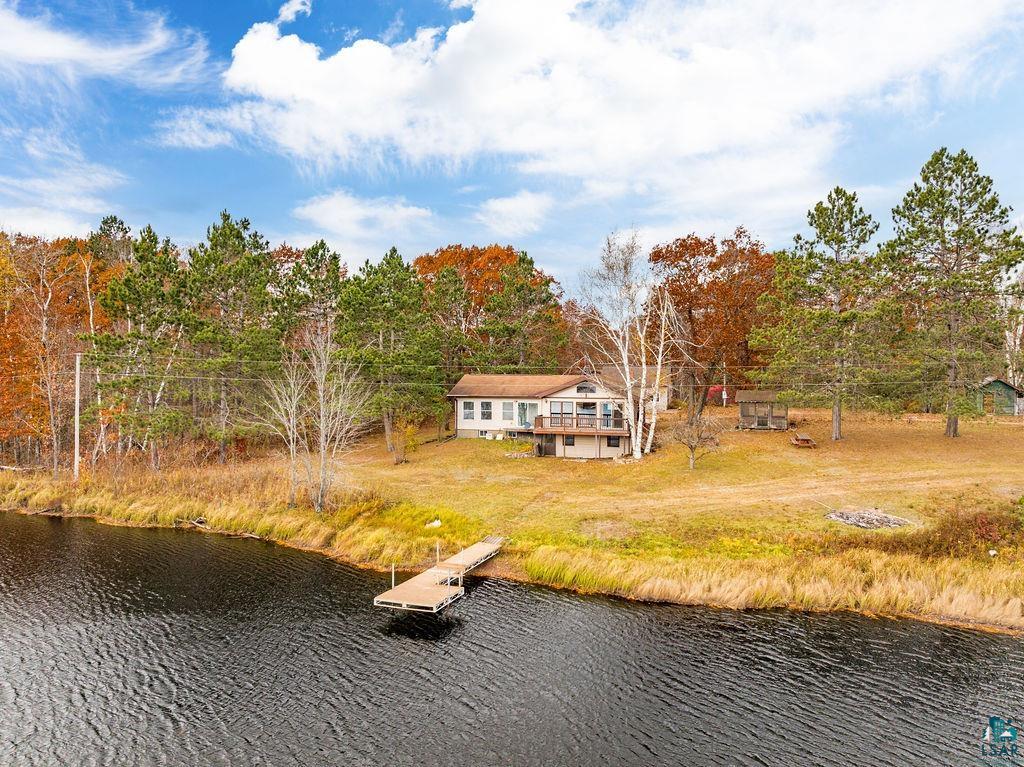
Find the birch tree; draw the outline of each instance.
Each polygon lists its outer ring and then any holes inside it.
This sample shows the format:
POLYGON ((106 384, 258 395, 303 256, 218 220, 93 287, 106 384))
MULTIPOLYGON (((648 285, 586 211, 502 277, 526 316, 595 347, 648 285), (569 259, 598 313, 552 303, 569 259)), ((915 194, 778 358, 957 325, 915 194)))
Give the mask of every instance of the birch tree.
POLYGON ((677 347, 673 326, 672 304, 641 251, 637 231, 624 237, 614 232, 606 238, 597 268, 583 274, 581 292, 587 315, 580 329, 587 351, 589 366, 595 370, 610 369, 616 375, 603 377, 602 382, 622 396, 627 406, 623 415, 629 431, 633 457, 637 459, 652 449, 659 391, 668 364, 670 352, 677 347), (648 425, 648 411, 652 421, 648 425))
POLYGON ((1007 320, 1005 333, 1006 345, 1006 367, 1008 380, 1017 387, 1024 387, 1024 268, 1018 268, 1004 292, 1004 308, 1007 320))

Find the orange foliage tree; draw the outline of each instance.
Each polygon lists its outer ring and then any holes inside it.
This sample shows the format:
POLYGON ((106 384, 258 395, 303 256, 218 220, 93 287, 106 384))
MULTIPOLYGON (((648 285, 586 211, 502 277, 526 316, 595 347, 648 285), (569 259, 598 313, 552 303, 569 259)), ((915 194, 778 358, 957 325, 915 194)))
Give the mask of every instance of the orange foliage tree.
POLYGON ((475 311, 475 316, 469 319, 479 321, 487 298, 502 288, 502 274, 504 270, 516 264, 520 253, 511 245, 464 246, 460 244, 452 244, 439 249, 432 253, 419 256, 414 262, 414 267, 429 289, 443 269, 452 268, 457 272, 465 287, 467 299, 475 311))
POLYGON ((34 388, 29 402, 40 403, 44 417, 25 419, 39 438, 47 441, 52 472, 57 474, 73 394, 72 361, 80 343, 77 337, 83 330, 84 308, 80 295, 79 261, 76 257, 77 241, 65 239, 49 241, 36 237, 16 235, 11 242, 10 261, 14 285, 14 310, 19 318, 16 343, 22 356, 32 364, 31 380, 34 388))
POLYGON ((714 236, 704 238, 692 234, 652 248, 650 261, 663 275, 672 301, 685 329, 688 358, 677 367, 676 392, 688 398, 690 420, 700 418, 710 387, 726 379, 732 383, 745 383, 749 372, 761 363, 748 345, 750 330, 759 321, 758 298, 772 288, 775 256, 740 226, 731 236, 716 241, 714 236))
POLYGON ((553 278, 537 268, 527 254, 508 245, 467 246, 452 244, 416 258, 414 266, 425 285, 429 313, 443 333, 442 351, 448 379, 453 380, 468 366, 499 370, 528 372, 562 364, 566 333, 560 305, 561 289, 553 278))

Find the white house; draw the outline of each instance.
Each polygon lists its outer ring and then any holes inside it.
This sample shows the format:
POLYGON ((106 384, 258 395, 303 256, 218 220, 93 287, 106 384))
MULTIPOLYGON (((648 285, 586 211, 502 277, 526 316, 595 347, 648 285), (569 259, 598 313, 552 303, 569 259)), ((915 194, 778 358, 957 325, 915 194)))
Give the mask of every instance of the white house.
POLYGON ((579 458, 612 458, 628 454, 631 450, 628 426, 622 415, 624 398, 591 377, 583 375, 482 375, 470 374, 462 377, 448 394, 454 401, 457 437, 489 438, 509 437, 533 442, 539 455, 579 458))

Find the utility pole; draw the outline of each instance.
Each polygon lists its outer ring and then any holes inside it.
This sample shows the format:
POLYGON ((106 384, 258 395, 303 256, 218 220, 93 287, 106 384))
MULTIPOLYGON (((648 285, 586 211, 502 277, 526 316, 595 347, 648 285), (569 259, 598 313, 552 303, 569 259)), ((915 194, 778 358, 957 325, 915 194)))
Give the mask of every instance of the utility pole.
POLYGON ((75 356, 75 394, 74 417, 74 445, 73 468, 73 479, 77 482, 79 478, 80 464, 80 410, 81 388, 81 363, 82 353, 78 352, 75 356))

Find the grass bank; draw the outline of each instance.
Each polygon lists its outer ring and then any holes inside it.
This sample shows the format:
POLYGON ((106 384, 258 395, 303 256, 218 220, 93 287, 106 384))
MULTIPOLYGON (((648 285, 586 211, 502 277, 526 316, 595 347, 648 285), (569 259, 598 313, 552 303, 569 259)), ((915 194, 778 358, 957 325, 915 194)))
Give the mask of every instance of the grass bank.
POLYGON ((488 534, 504 534, 510 542, 488 572, 554 586, 640 599, 741 608, 787 607, 810 610, 849 610, 1024 630, 1024 473, 1018 469, 1024 436, 1021 422, 972 422, 958 441, 943 438, 941 424, 926 418, 890 419, 862 416, 850 420, 844 442, 828 442, 828 414, 809 411, 795 414, 821 445, 820 450, 796 450, 784 434, 726 433, 721 451, 704 459, 691 473, 683 450, 670 445, 639 464, 506 457, 508 445, 473 439, 423 446, 406 465, 392 466, 380 446, 371 441, 349 461, 344 486, 330 515, 286 507, 285 466, 274 456, 225 467, 173 467, 156 476, 142 470, 88 477, 75 486, 39 475, 0 474, 0 506, 30 511, 59 508, 61 513, 92 516, 105 523, 181 527, 200 517, 212 531, 256 536, 367 566, 414 568, 431 560, 436 540, 449 553, 488 534), (913 526, 892 530, 861 530, 825 520, 826 508, 877 508, 912 520, 913 526), (434 518, 442 521, 440 528, 425 527, 434 518))

